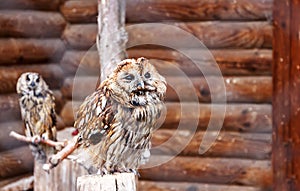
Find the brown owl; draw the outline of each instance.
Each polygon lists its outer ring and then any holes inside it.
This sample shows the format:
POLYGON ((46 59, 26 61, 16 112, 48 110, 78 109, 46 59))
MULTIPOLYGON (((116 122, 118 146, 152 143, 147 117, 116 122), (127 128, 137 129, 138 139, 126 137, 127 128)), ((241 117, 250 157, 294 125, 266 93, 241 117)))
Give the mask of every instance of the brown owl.
POLYGON ((143 57, 138 59, 126 59, 119 63, 112 73, 106 80, 101 83, 94 93, 87 97, 79 109, 75 123, 75 127, 79 132, 78 141, 78 160, 88 169, 90 173, 109 174, 116 172, 136 172, 136 170, 141 164, 145 163, 150 156, 150 140, 158 119, 160 116, 164 107, 163 101, 166 90, 166 81, 157 71, 154 66, 150 64, 148 60, 143 57))
MULTIPOLYGON (((23 73, 19 78, 17 84, 17 92, 19 95, 19 102, 21 110, 21 114, 23 119, 25 123, 25 133, 27 137, 33 137, 37 139, 45 139, 56 140, 56 118, 54 98, 52 91, 48 87, 46 83, 38 73, 23 73)), ((30 146, 33 154, 37 160, 41 162, 45 162, 48 155, 53 154, 54 151, 53 148, 48 147, 45 145, 32 144, 30 146)))

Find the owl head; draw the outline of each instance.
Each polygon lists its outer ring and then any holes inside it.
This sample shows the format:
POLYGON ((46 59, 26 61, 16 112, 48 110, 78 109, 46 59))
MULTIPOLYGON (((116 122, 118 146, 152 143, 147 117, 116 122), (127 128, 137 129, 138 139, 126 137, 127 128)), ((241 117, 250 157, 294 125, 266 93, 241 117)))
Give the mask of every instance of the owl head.
POLYGON ((128 59, 121 61, 113 72, 100 86, 104 88, 110 93, 110 96, 120 103, 129 107, 143 106, 149 104, 154 104, 163 100, 164 96, 166 92, 166 82, 165 78, 160 75, 152 64, 146 59, 142 57, 137 59, 128 59))
POLYGON ((23 73, 19 78, 17 84, 17 93, 20 95, 28 95, 37 96, 35 97, 43 96, 45 92, 44 91, 48 89, 48 87, 44 80, 42 78, 38 73, 26 72, 28 73, 23 73))

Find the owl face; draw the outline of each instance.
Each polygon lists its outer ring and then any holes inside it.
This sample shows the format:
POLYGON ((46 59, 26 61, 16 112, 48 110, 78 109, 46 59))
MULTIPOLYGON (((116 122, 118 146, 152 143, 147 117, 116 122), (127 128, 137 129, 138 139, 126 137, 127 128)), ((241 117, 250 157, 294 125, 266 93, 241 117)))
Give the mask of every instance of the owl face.
POLYGON ((26 72, 28 73, 23 73, 19 78, 17 84, 17 93, 21 95, 29 95, 36 96, 38 97, 43 95, 43 91, 48 89, 48 87, 47 85, 40 75, 36 73, 26 72))
POLYGON ((144 58, 140 58, 136 60, 134 59, 127 59, 118 64, 112 75, 110 75, 106 81, 108 84, 107 86, 110 91, 113 98, 125 105, 132 107, 139 106, 143 106, 147 104, 155 103, 163 99, 166 91, 166 82, 164 78, 160 75, 152 64, 150 64, 148 60, 144 58))

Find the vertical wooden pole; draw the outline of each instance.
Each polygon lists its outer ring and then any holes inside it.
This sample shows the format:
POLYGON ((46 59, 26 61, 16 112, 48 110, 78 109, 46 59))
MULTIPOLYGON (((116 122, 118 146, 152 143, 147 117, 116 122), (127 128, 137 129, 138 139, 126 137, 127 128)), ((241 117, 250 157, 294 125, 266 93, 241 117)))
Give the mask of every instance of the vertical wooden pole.
POLYGON ((275 0, 273 13, 274 17, 273 50, 273 56, 274 60, 273 65, 273 157, 273 170, 274 176, 273 180, 273 191, 293 191, 300 190, 300 168, 299 164, 300 158, 300 39, 300 7, 299 0, 275 0))
MULTIPOLYGON (((126 0, 98 0, 98 29, 97 46, 100 60, 101 68, 100 75, 101 73, 101 81, 105 80, 107 76, 111 73, 118 63, 126 57, 126 51, 125 51, 127 39, 127 33, 125 29, 125 22, 126 0)), ((77 191, 136 191, 135 175, 132 173, 119 173, 121 174, 109 175, 91 175, 79 177, 77 180, 77 191)))
POLYGON ((128 38, 127 33, 125 29, 125 20, 126 4, 126 0, 98 0, 98 29, 97 46, 100 60, 101 68, 100 75, 101 73, 101 81, 103 81, 113 70, 118 62, 122 61, 126 56, 126 43, 128 38))

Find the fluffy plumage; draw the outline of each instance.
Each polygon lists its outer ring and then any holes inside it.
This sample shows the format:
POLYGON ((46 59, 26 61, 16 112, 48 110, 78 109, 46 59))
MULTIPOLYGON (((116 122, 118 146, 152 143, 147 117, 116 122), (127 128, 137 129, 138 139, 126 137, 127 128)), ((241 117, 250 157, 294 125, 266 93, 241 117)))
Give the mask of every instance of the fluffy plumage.
POLYGON ((106 80, 102 82, 95 92, 88 96, 80 107, 74 126, 78 129, 79 133, 78 144, 80 145, 78 151, 78 158, 91 173, 109 174, 116 172, 135 172, 138 167, 147 161, 150 156, 151 136, 155 128, 156 123, 159 118, 164 107, 163 100, 166 90, 166 81, 157 71, 154 66, 150 64, 148 60, 143 57, 138 59, 127 59, 118 64, 117 68, 113 72, 106 80))
MULTIPOLYGON (((54 98, 52 91, 48 87, 46 83, 39 74, 35 73, 27 72, 29 73, 23 73, 19 78, 17 84, 17 92, 19 95, 19 102, 21 110, 21 114, 23 119, 25 123, 25 133, 27 137, 34 137, 38 139, 45 139, 56 140, 56 118, 54 98)), ((47 145, 31 145, 31 149, 33 154, 37 160, 41 162, 45 162, 48 155, 53 154, 54 149, 46 146, 47 145)))

